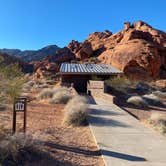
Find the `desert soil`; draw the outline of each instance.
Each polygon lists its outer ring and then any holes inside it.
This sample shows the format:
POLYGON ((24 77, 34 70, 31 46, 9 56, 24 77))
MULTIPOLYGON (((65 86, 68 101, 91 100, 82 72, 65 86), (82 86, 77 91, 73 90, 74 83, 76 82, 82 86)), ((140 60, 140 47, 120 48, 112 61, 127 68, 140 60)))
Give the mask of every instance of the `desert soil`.
MULTIPOLYGON (((63 166, 105 166, 99 150, 97 147, 89 127, 88 126, 78 127, 68 127, 63 124, 64 110, 63 111, 64 105, 51 105, 45 102, 39 102, 35 100, 29 103, 28 102, 27 119, 27 132, 33 135, 34 137, 42 142, 41 146, 42 150, 46 155, 39 157, 30 157, 29 161, 25 161, 25 165, 33 165, 31 166, 37 165, 46 166, 44 165, 63 166)), ((6 128, 11 129, 12 125, 12 111, 0 111, 0 125, 4 125, 6 128)), ((18 115, 18 127, 21 131, 22 119, 22 114, 18 115)))

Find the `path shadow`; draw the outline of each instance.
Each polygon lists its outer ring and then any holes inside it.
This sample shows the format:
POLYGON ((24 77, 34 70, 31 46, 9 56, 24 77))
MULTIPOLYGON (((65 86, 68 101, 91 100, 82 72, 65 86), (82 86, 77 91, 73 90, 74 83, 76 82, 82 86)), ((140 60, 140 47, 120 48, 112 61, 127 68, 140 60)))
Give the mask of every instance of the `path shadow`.
POLYGON ((94 115, 113 115, 111 116, 121 115, 121 114, 117 112, 118 113, 111 111, 109 111, 101 109, 96 109, 92 108, 89 110, 89 114, 94 115))
POLYGON ((86 97, 88 98, 88 104, 97 105, 96 101, 95 100, 92 96, 91 96, 86 97))
POLYGON ((105 150, 101 150, 102 155, 104 155, 112 157, 121 159, 131 161, 141 161, 139 162, 147 161, 145 158, 137 156, 131 155, 126 154, 112 151, 105 150))
POLYGON ((120 122, 116 120, 106 118, 102 117, 98 117, 91 115, 89 115, 88 120, 89 121, 91 125, 104 127, 104 126, 119 127, 132 127, 130 125, 120 122))
POLYGON ((43 142, 46 146, 57 149, 61 150, 68 151, 80 154, 91 156, 100 156, 101 154, 100 150, 93 151, 89 150, 82 149, 77 147, 73 147, 62 145, 56 143, 50 142, 43 142))
POLYGON ((128 114, 132 116, 138 120, 140 119, 134 114, 128 110, 124 107, 119 107, 122 109, 128 113, 128 114))

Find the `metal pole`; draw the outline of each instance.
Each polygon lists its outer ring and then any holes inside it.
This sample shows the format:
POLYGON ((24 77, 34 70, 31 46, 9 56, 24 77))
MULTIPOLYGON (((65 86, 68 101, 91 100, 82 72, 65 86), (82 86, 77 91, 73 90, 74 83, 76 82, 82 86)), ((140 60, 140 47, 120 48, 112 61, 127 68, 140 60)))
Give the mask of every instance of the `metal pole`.
POLYGON ((15 106, 15 102, 14 100, 13 111, 13 130, 12 128, 13 135, 16 131, 16 115, 15 106))

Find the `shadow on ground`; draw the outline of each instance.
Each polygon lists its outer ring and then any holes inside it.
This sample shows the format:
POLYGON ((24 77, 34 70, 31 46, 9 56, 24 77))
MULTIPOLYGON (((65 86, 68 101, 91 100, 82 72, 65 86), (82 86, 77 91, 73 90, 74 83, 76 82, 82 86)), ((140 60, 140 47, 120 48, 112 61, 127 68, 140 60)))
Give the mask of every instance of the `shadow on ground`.
POLYGON ((119 127, 132 127, 129 125, 115 120, 102 117, 98 117, 91 115, 89 115, 88 120, 89 121, 91 125, 104 127, 104 126, 119 127))
POLYGON ((131 161, 141 161, 139 162, 143 161, 147 161, 145 158, 137 156, 131 155, 126 154, 112 151, 105 150, 101 150, 103 156, 104 155, 112 157, 121 159, 131 161))
POLYGON ((96 156, 100 156, 101 154, 102 153, 98 150, 94 151, 82 149, 81 148, 68 146, 62 145, 56 143, 50 142, 44 142, 45 145, 49 147, 65 151, 69 151, 75 153, 84 154, 82 155, 96 156))
POLYGON ((90 109, 89 112, 91 115, 109 115, 114 116, 121 115, 121 114, 117 112, 118 113, 112 112, 114 111, 109 111, 101 109, 100 110, 98 109, 90 109))

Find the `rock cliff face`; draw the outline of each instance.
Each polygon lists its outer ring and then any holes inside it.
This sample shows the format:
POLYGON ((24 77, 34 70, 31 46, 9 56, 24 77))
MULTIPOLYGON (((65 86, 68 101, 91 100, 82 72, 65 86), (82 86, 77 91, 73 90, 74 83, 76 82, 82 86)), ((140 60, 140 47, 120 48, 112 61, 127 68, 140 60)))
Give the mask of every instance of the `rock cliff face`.
POLYGON ((32 62, 33 65, 34 63, 34 67, 35 77, 37 78, 41 78, 49 76, 54 75, 59 71, 60 64, 63 62, 70 62, 70 61, 75 59, 75 57, 74 53, 72 53, 70 49, 66 47, 65 47, 61 49, 60 48, 57 52, 56 51, 54 55, 50 56, 49 56, 45 58, 41 61, 36 62, 32 62))
POLYGON ((89 35, 87 39, 84 42, 80 43, 76 41, 72 41, 67 47, 75 54, 76 58, 80 59, 84 59, 92 57, 97 57, 101 64, 102 63, 111 64, 119 69, 124 71, 125 74, 129 77, 139 79, 145 79, 161 77, 166 78, 166 33, 155 29, 146 23, 141 21, 139 21, 131 25, 129 22, 124 23, 124 29, 118 33, 114 34, 107 30, 104 32, 95 32, 89 35))

